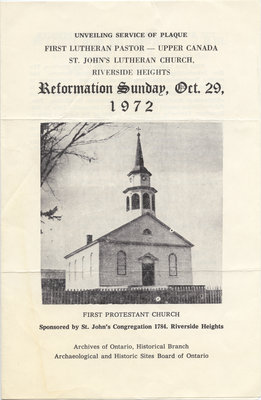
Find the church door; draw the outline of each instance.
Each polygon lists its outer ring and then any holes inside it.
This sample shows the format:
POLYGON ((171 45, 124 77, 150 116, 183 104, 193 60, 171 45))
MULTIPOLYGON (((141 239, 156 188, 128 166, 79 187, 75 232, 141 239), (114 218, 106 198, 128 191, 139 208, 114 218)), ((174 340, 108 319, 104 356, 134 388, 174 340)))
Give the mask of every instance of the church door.
POLYGON ((143 262, 142 267, 142 285, 145 286, 153 286, 154 284, 154 263, 149 263, 151 264, 146 263, 145 265, 143 262))

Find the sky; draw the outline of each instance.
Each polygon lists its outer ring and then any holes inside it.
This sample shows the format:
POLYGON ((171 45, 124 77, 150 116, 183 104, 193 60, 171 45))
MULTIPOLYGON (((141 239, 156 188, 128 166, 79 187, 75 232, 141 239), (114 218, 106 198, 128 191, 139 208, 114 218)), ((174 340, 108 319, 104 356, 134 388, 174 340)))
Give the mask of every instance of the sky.
POLYGON ((45 222, 42 226, 42 268, 65 268, 64 255, 86 244, 86 234, 92 234, 94 239, 120 226, 129 220, 125 208, 125 196, 122 191, 130 185, 127 175, 134 166, 138 126, 140 130, 145 167, 152 173, 151 185, 157 189, 156 200, 156 217, 195 245, 192 249, 193 284, 205 284, 212 287, 221 285, 222 253, 222 163, 223 159, 222 148, 223 141, 222 132, 222 124, 206 122, 140 123, 126 123, 106 125, 92 132, 92 139, 106 138, 115 133, 111 139, 100 143, 87 144, 85 150, 87 155, 93 156, 95 160, 90 163, 74 157, 66 158, 52 174, 50 184, 52 191, 47 186, 42 189, 42 211, 58 206, 58 215, 62 215, 61 221, 45 222))

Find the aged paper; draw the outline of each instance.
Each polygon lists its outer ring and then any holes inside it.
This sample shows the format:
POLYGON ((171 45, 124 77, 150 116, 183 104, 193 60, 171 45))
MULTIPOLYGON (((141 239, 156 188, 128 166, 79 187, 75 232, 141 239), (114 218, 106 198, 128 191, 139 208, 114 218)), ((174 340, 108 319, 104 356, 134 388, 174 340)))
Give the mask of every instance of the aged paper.
POLYGON ((26 399, 257 398, 261 395, 260 240, 260 16, 259 1, 227 1, 127 2, 1 2, 1 127, 2 175, 2 399, 26 399))

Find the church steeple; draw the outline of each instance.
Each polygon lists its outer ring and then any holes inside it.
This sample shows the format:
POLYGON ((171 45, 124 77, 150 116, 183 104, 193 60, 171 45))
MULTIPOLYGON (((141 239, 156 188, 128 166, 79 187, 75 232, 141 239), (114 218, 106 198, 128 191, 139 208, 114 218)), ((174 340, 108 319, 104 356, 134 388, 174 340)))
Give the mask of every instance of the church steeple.
POLYGON ((127 194, 126 199, 126 211, 128 212, 135 213, 136 216, 146 213, 150 213, 155 215, 155 194, 157 190, 150 186, 150 180, 151 174, 144 165, 144 161, 140 137, 140 133, 138 132, 137 136, 137 143, 136 150, 135 163, 134 167, 128 174, 130 182, 132 186, 125 189, 123 193, 127 194))
POLYGON ((130 176, 133 174, 144 173, 149 175, 150 177, 151 175, 151 174, 144 166, 144 162, 141 144, 140 138, 140 134, 138 131, 137 138, 137 143, 136 152, 135 163, 134 167, 130 173, 127 175, 130 176))
POLYGON ((137 138, 138 136, 137 144, 136 155, 136 159, 135 166, 144 166, 144 163, 142 151, 140 139, 140 134, 138 131, 137 138))

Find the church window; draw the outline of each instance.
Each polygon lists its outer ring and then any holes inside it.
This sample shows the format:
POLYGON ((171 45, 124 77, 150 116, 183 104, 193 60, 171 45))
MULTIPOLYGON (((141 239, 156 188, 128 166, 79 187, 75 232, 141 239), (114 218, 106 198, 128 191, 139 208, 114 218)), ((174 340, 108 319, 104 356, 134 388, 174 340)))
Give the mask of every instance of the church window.
POLYGON ((77 269, 76 271, 77 267, 77 260, 75 260, 74 263, 74 277, 75 281, 76 279, 77 269))
POLYGON ((143 235, 152 235, 152 233, 149 229, 145 229, 143 232, 143 235))
POLYGON ((84 262, 85 258, 83 255, 82 260, 82 278, 84 278, 84 262))
POLYGON ((153 194, 152 197, 152 210, 155 211, 155 194, 153 194))
POLYGON ((172 276, 177 276, 177 256, 173 253, 169 255, 169 275, 172 276))
POLYGON ((132 209, 139 209, 140 207, 140 199, 138 194, 136 193, 132 195, 132 209))
POLYGON ((117 254, 117 274, 120 275, 126 275, 126 253, 123 251, 119 251, 117 254))
POLYGON ((91 253, 90 256, 90 276, 92 276, 93 264, 93 253, 91 253))
POLYGON ((126 211, 129 211, 130 207, 130 200, 128 196, 126 198, 126 211))
POLYGON ((150 198, 148 193, 144 193, 143 196, 143 208, 146 209, 150 209, 150 198))

